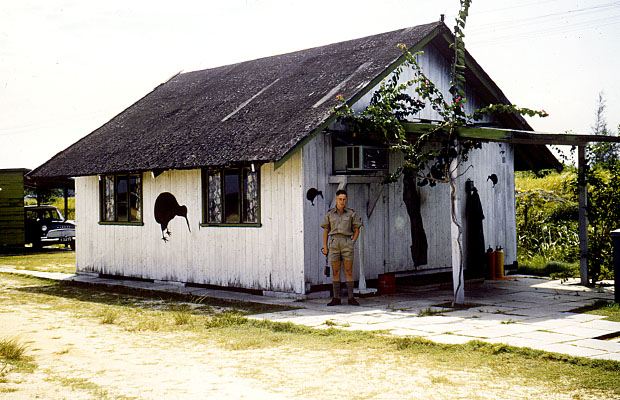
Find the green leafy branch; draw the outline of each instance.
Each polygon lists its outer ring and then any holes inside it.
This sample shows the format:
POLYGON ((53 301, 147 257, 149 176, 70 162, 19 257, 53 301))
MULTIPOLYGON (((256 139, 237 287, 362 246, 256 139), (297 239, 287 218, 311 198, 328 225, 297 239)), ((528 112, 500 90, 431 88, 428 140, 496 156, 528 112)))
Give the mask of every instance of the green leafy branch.
MULTIPOLYGON (((345 125, 353 135, 379 136, 392 151, 400 151, 404 157, 404 163, 385 180, 391 182, 395 181, 402 175, 418 178, 418 186, 433 186, 440 182, 450 183, 451 217, 458 230, 457 240, 460 257, 459 274, 463 271, 461 238, 462 230, 456 210, 456 187, 457 171, 460 165, 468 160, 469 152, 482 146, 480 141, 458 138, 458 129, 489 114, 504 113, 515 113, 523 115, 537 115, 544 117, 548 113, 509 105, 493 104, 469 114, 465 111, 466 97, 465 85, 466 55, 464 40, 464 30, 472 0, 460 0, 461 7, 454 28, 454 42, 449 45, 454 52, 449 92, 452 98, 449 104, 439 89, 424 73, 418 63, 418 57, 422 52, 412 54, 403 43, 398 45, 403 53, 403 62, 396 68, 391 77, 383 80, 373 95, 368 106, 358 113, 352 110, 341 94, 337 97, 341 104, 335 111, 339 121, 345 125), (416 115, 428 105, 441 117, 439 123, 416 135, 408 135, 402 123, 409 117, 416 115), (412 71, 414 78, 400 84, 400 78, 405 68, 412 71), (417 99, 410 95, 412 87, 417 99)), ((460 285, 455 291, 455 304, 460 290, 460 285)))
POLYGON ((480 144, 470 140, 457 142, 456 127, 463 126, 470 117, 463 110, 467 99, 457 94, 449 104, 439 89, 423 72, 418 62, 418 57, 422 52, 412 54, 404 44, 399 44, 405 60, 393 73, 390 78, 382 81, 370 100, 368 107, 357 113, 349 106, 341 95, 336 98, 342 103, 335 111, 339 119, 354 136, 361 135, 371 136, 379 134, 392 151, 400 151, 404 156, 404 163, 386 180, 390 182, 397 180, 401 173, 405 173, 420 178, 419 186, 429 184, 433 186, 438 182, 448 182, 450 162, 459 156, 466 160, 467 153, 480 144), (402 123, 408 117, 418 113, 428 105, 441 117, 441 122, 427 131, 415 136, 407 135, 402 123), (413 79, 399 84, 401 75, 405 68, 413 70, 413 79), (441 144, 437 149, 429 150, 429 142, 437 142, 441 144), (411 87, 418 98, 414 98, 407 93, 411 87))
POLYGON ((491 104, 491 105, 475 110, 473 114, 473 120, 476 121, 483 119, 485 115, 492 115, 501 113, 506 114, 513 114, 526 115, 531 117, 538 116, 543 118, 549 115, 545 110, 535 110, 527 108, 519 107, 515 105, 495 104, 491 104))
POLYGON ((455 50, 452 66, 452 78, 449 89, 452 99, 448 102, 441 91, 422 70, 417 60, 424 52, 411 53, 405 44, 399 44, 404 60, 394 71, 390 77, 382 81, 373 95, 367 108, 357 113, 349 107, 342 95, 337 96, 341 104, 335 111, 339 119, 353 135, 379 136, 392 151, 400 151, 404 157, 404 163, 385 180, 389 182, 395 181, 404 173, 419 178, 418 186, 431 185, 441 182, 449 182, 451 174, 450 166, 457 159, 457 165, 468 160, 469 153, 473 150, 481 147, 481 142, 467 139, 458 139, 457 129, 480 120, 486 115, 494 115, 502 113, 514 113, 522 115, 545 117, 549 115, 543 110, 539 111, 514 105, 492 104, 468 114, 465 110, 466 99, 465 94, 465 48, 463 31, 471 2, 463 0, 455 28, 455 41, 449 46, 455 50), (440 116, 439 123, 434 125, 426 131, 415 135, 407 135, 403 123, 408 117, 416 115, 428 105, 440 116), (401 83, 400 78, 405 69, 411 69, 414 78, 401 83), (416 98, 409 95, 412 88, 416 98))

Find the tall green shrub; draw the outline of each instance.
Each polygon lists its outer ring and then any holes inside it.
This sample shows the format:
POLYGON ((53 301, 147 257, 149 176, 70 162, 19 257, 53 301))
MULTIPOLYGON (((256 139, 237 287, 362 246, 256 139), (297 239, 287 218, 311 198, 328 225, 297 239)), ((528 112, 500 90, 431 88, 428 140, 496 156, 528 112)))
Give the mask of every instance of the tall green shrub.
MULTIPOLYGON (((620 147, 618 143, 611 143, 602 142, 589 144, 586 148, 588 196, 587 211, 589 225, 588 230, 588 267, 590 280, 594 283, 600 279, 612 278, 613 274, 613 258, 610 232, 619 227, 620 207, 620 166, 620 147)), ((599 94, 592 133, 596 135, 611 136, 619 135, 608 129, 605 117, 606 102, 602 90, 599 94)))
POLYGON ((578 216, 577 196, 574 188, 576 184, 576 173, 574 169, 568 168, 560 174, 556 172, 549 173, 542 176, 538 176, 531 172, 517 172, 515 185, 516 193, 518 253, 519 263, 523 264, 538 256, 550 261, 573 262, 579 259, 579 244, 577 220, 578 216))
POLYGON ((598 164, 588 170, 588 198, 587 211, 589 227, 588 232, 588 261, 589 275, 593 284, 600 279, 608 279, 613 277, 613 261, 612 244, 610 234, 612 230, 620 228, 620 161, 614 160, 602 164, 598 164))

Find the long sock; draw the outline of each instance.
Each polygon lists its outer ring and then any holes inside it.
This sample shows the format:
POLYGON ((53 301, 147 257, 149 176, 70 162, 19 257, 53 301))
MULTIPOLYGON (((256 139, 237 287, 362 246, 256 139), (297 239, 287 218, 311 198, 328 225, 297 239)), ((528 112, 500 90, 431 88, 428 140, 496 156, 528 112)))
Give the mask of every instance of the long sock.
POLYGON ((340 290, 341 282, 337 281, 339 282, 333 282, 333 297, 337 299, 341 298, 340 297, 340 290))
POLYGON ((352 280, 351 282, 347 281, 346 283, 348 294, 348 299, 352 299, 354 296, 354 283, 352 280))

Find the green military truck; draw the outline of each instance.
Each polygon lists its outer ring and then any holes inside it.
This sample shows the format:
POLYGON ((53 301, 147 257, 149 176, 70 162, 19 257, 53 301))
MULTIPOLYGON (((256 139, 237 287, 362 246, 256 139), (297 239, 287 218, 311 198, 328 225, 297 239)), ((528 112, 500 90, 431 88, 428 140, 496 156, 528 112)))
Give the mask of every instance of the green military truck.
POLYGON ((24 209, 24 175, 31 170, 20 168, 14 169, 0 169, 0 250, 8 248, 23 247, 25 242, 24 209))

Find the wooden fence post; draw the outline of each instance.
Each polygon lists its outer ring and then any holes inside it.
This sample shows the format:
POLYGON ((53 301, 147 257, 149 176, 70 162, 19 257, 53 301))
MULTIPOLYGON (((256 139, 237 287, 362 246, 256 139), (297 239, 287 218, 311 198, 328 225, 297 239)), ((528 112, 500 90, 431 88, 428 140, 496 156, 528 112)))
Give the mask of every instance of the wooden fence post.
POLYGON ((578 146, 578 186, 579 190, 578 201, 578 213, 579 235, 580 259, 580 275, 581 285, 585 286, 589 284, 588 267, 588 225, 586 208, 587 206, 587 193, 586 170, 586 165, 585 146, 578 146))

